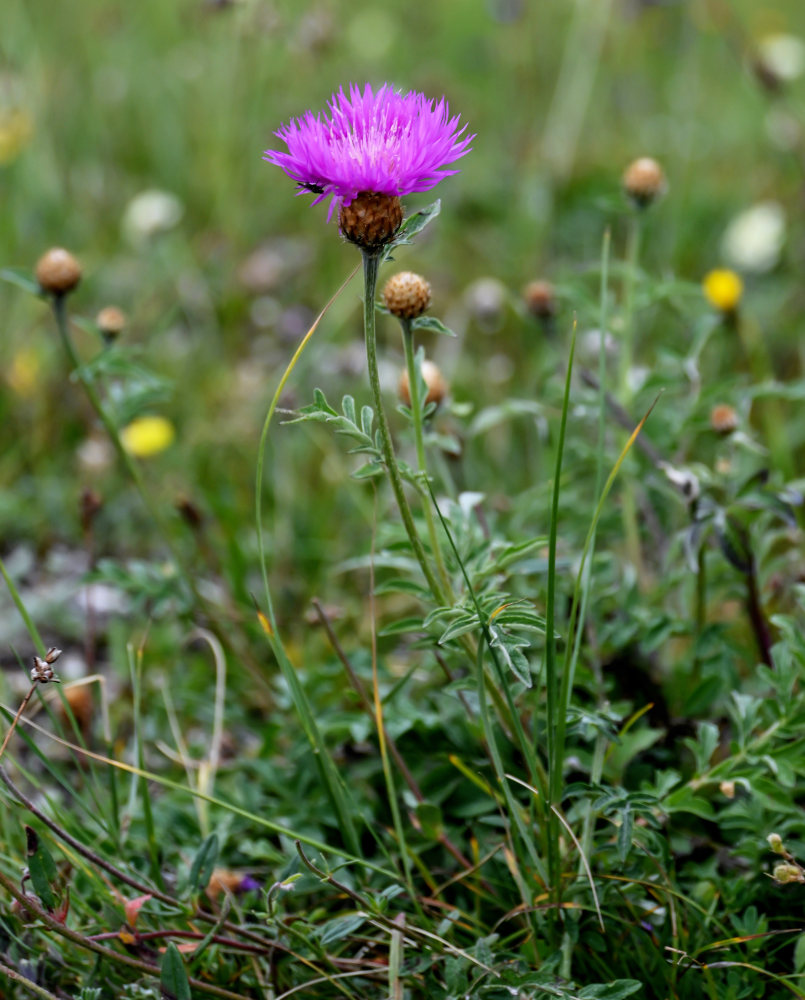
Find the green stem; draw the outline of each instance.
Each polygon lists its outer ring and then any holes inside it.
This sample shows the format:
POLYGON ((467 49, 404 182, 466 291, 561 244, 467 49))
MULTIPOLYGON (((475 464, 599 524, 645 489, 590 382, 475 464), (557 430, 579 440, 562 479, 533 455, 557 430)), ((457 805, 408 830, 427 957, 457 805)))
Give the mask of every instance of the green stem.
POLYGON ((390 432, 383 405, 378 370, 375 319, 375 298, 380 258, 379 254, 364 250, 363 255, 364 287, 364 327, 369 377, 384 461, 390 482, 408 538, 434 598, 442 605, 447 604, 447 596, 431 568, 422 542, 417 532, 412 513, 405 494, 402 478, 396 460, 390 432))
MULTIPOLYGON (((628 409, 631 400, 629 378, 634 359, 635 336, 634 319, 634 305, 641 240, 642 217, 638 209, 630 219, 626 253, 626 268, 623 292, 623 326, 620 355, 619 382, 621 400, 628 409)), ((624 530, 628 557, 636 572, 638 580, 642 582, 644 574, 634 490, 631 480, 627 480, 624 485, 621 501, 624 530)))
MULTIPOLYGON (((569 404, 572 371, 576 337, 576 327, 574 323, 568 361, 555 464, 549 535, 549 555, 546 606, 546 639, 545 670, 547 701, 548 777, 548 806, 559 806, 561 801, 562 749, 556 735, 563 730, 563 720, 557 719, 558 681, 556 663, 556 622, 555 599, 556 575, 556 554, 563 454, 569 404)), ((561 891, 558 851, 559 825, 556 815, 552 810, 549 817, 548 865, 552 890, 558 903, 561 891)), ((565 642, 570 642, 572 634, 568 633, 565 642)))
POLYGON ((630 395, 628 381, 634 358, 634 304, 641 239, 641 228, 642 218, 637 210, 630 219, 626 251, 626 267, 623 291, 623 325, 620 355, 619 378, 619 385, 622 402, 628 406, 630 395))
MULTIPOLYGON (((423 480, 428 481, 427 465, 424 441, 424 437, 422 404, 419 397, 420 384, 416 365, 412 330, 410 320, 401 318, 406 365, 408 375, 411 411, 414 431, 418 470, 423 480)), ((425 496, 424 511, 431 549, 445 593, 452 599, 452 585, 444 561, 437 535, 435 522, 429 501, 425 496)))
POLYGON ((0 962, 0 975, 4 976, 11 981, 21 984, 24 988, 29 990, 35 995, 40 997, 44 1000, 60 1000, 57 996, 37 984, 10 967, 0 962))
MULTIPOLYGON (((599 328, 600 332, 598 378, 598 435, 596 456, 595 497, 599 496, 602 487, 606 438, 606 333, 608 317, 608 289, 611 234, 608 228, 604 234, 602 245, 599 308, 599 328)), ((570 669, 574 673, 579 653, 592 579, 592 566, 596 537, 594 529, 590 544, 590 554, 579 611, 579 626, 576 633, 570 669)), ((599 733, 596 738, 591 771, 591 782, 596 785, 601 779, 606 739, 599 733)), ((582 839, 582 857, 589 856, 592 839, 593 818, 592 801, 590 800, 584 820, 582 839)), ((599 668, 596 672, 597 699, 600 705, 604 699, 603 682, 599 668)), ((581 859, 578 867, 581 873, 583 863, 581 859)), ((572 694, 572 682, 569 689, 572 694)))

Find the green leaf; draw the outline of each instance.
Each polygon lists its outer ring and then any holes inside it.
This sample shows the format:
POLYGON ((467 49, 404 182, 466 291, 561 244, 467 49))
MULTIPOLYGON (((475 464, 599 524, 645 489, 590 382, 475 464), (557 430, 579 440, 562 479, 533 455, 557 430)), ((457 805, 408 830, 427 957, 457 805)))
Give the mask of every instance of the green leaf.
POLYGON ((379 631, 379 637, 384 637, 413 632, 423 632, 423 623, 421 617, 409 617, 397 621, 379 631))
POLYGON ((382 464, 375 460, 373 460, 361 466, 351 473, 351 478, 357 480, 364 480, 377 477, 383 474, 383 468, 382 464))
POLYGON ((389 259, 391 253, 396 247, 409 244, 413 242, 412 238, 423 230, 440 212, 442 202, 438 200, 425 208, 413 213, 404 220, 393 240, 384 248, 383 259, 389 259))
POLYGON ((218 836, 214 832, 204 840, 197 851, 191 866, 189 878, 189 884, 192 892, 198 892, 204 890, 208 885, 218 858, 219 848, 218 836))
POLYGON ((631 849, 633 825, 633 817, 631 809, 628 803, 627 803, 621 815, 621 823, 618 830, 617 843, 618 856, 621 863, 625 862, 631 849))
POLYGON ((414 581, 404 578, 395 578, 386 581, 375 588, 375 595, 379 596, 390 593, 405 593, 413 595, 426 600, 430 595, 430 591, 426 588, 414 581))
POLYGON ((56 900, 50 884, 57 878, 57 870, 52 857, 47 849, 41 842, 36 832, 32 827, 26 826, 28 870, 34 890, 47 911, 53 911, 56 906, 56 900))
POLYGON ((423 836, 431 840, 438 840, 443 828, 443 821, 441 809, 436 804, 425 802, 418 802, 415 811, 416 817, 420 825, 423 836))
POLYGON ((525 640, 509 635, 503 631, 490 627, 489 631, 492 636, 491 646, 500 651, 509 670, 514 674, 516 678, 528 688, 532 687, 532 680, 529 662, 521 649, 529 645, 525 640))
POLYGON ((192 1000, 192 996, 187 975, 181 955, 174 943, 169 942, 161 964, 160 984, 163 1000, 192 1000))
POLYGON ((457 336, 454 331, 447 327, 442 321, 435 317, 423 315, 415 318, 411 323, 412 330, 423 330, 453 337, 457 336))
POLYGON ((664 804, 665 810, 670 813, 685 812, 710 820, 714 819, 716 814, 710 802, 697 796, 691 787, 686 786, 669 795, 664 804))
POLYGON ((327 945, 342 939, 354 933, 365 923, 366 918, 364 914, 359 913, 333 919, 325 923, 321 928, 319 934, 319 940, 322 945, 327 945))
POLYGON ((620 979, 608 984, 593 984, 582 989, 577 995, 585 1000, 622 1000, 638 991, 644 989, 644 984, 633 979, 620 979))
POLYGON ((27 269, 9 268, 0 269, 0 279, 21 288, 27 292, 40 296, 43 294, 39 284, 27 269))
POLYGON ((693 754, 696 761, 696 773, 700 774, 706 770, 710 760, 719 743, 720 736, 718 727, 711 722, 700 722, 698 730, 698 740, 687 739, 683 742, 693 754))
POLYGON ((439 646, 450 640, 469 632, 480 628, 480 621, 475 613, 462 615, 447 628, 438 640, 439 646))
POLYGON ((733 515, 728 515, 721 520, 716 529, 719 544, 724 555, 733 567, 747 575, 753 568, 753 556, 750 544, 749 534, 745 526, 733 515))

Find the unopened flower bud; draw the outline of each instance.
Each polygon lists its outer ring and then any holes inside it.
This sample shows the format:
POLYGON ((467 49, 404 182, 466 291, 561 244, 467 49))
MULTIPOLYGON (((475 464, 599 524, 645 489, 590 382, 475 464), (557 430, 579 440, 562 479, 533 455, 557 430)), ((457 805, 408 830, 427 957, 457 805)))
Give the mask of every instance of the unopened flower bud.
POLYGON ((81 266, 73 255, 63 248, 52 248, 43 255, 37 263, 35 271, 36 278, 43 291, 57 297, 62 296, 72 291, 80 282, 82 275, 81 266))
POLYGON ((805 876, 803 876, 802 870, 796 865, 788 863, 784 863, 775 866, 773 870, 773 877, 778 883, 801 882, 805 881, 805 876))
MULTIPOLYGON (((426 404, 434 403, 438 406, 446 397, 448 390, 448 386, 438 367, 432 362, 426 359, 422 363, 421 368, 422 376, 427 387, 426 404)), ((401 373, 398 390, 400 398, 405 405, 411 407, 410 384, 407 369, 401 373)))
POLYGON ((775 854, 784 855, 785 851, 784 845, 781 836, 775 832, 768 835, 767 840, 769 847, 775 854))
POLYGON ((347 205, 342 205, 339 218, 339 224, 342 235, 348 240, 364 250, 376 250, 390 242, 401 225, 403 217, 402 208, 399 197, 373 192, 361 192, 347 205))
POLYGON ((402 271, 392 276, 385 285, 382 292, 383 301, 385 305, 392 314, 400 318, 413 319, 423 314, 430 304, 431 296, 431 285, 421 276, 409 271, 402 271))
POLYGON ((710 423, 713 430, 722 435, 727 435, 733 432, 738 426, 738 418, 736 410, 731 406, 727 404, 719 404, 712 408, 710 415, 710 423))
POLYGON ((535 280, 525 286, 522 293, 525 304, 531 314, 537 319, 543 322, 549 321, 555 317, 557 310, 556 294, 554 287, 550 282, 543 280, 535 280))
POLYGON ((667 184, 663 169, 657 161, 648 157, 642 157, 632 162, 626 169, 622 178, 623 187, 626 194, 638 208, 646 208, 664 194, 667 184))
POLYGON ((125 328, 126 324, 126 317, 123 311, 115 306, 107 306, 100 311, 96 318, 96 323, 103 337, 108 343, 118 338, 125 328))

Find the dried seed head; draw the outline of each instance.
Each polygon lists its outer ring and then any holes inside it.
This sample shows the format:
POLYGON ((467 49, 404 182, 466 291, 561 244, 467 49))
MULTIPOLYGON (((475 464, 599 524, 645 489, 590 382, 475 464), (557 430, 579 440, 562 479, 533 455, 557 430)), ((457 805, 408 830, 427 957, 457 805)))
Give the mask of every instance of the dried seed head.
POLYGON ((37 656, 33 656, 33 666, 30 673, 31 682, 34 684, 46 684, 52 681, 58 682, 51 665, 62 651, 54 649, 49 650, 44 659, 37 656))
POLYGON ((339 219, 340 229, 344 237, 364 250, 376 250, 390 242, 401 225, 403 216, 401 203, 397 196, 383 194, 372 192, 362 192, 347 205, 342 205, 339 219))
POLYGON ((738 426, 738 416, 736 410, 728 404, 718 404, 712 408, 710 415, 710 423, 713 430, 722 435, 727 435, 733 432, 738 426))
POLYGON ((728 316, 736 312, 743 293, 743 282, 741 278, 735 271, 728 269, 714 269, 707 273, 702 283, 704 295, 711 305, 728 316))
POLYGON ((60 297, 72 291, 80 282, 82 275, 81 266, 73 255, 63 248, 52 248, 43 255, 37 263, 35 271, 36 278, 42 290, 54 296, 60 297))
MULTIPOLYGON (((427 359, 422 362, 421 371, 428 391, 425 400, 426 404, 434 403, 438 406, 444 399, 448 392, 448 385, 437 366, 427 359)), ((398 389, 401 401, 407 406, 411 406, 410 384, 407 369, 401 372, 398 389)))
POLYGON ((117 339, 126 327, 126 315, 122 310, 115 306, 107 306, 100 311, 96 318, 96 323, 101 333, 105 340, 110 341, 117 339))
POLYGON ((382 297, 385 305, 392 314, 400 318, 411 319, 418 317, 429 307, 431 298, 431 285, 421 276, 409 271, 402 271, 392 276, 385 285, 382 292, 382 297))
POLYGON ((555 288, 550 282, 543 280, 538 280, 528 283, 523 290, 523 298, 529 311, 534 317, 543 322, 551 319, 556 315, 557 307, 555 288))
POLYGON ((638 208, 646 208, 664 194, 667 187, 667 183, 663 169, 657 161, 648 157, 642 157, 632 162, 625 170, 622 179, 623 188, 625 192, 638 208))

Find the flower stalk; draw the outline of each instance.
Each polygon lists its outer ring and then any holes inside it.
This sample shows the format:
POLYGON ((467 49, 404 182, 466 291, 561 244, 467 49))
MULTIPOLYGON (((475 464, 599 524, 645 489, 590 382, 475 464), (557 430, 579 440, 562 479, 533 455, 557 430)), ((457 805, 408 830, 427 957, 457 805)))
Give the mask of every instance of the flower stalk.
MULTIPOLYGON (((410 406, 414 432, 418 471, 423 481, 428 481, 427 463, 425 450, 422 405, 420 398, 420 381, 415 359, 413 332, 410 319, 400 316, 410 397, 410 406)), ((424 511, 430 545, 439 576, 446 594, 452 597, 452 587, 444 560, 436 531, 436 527, 428 496, 424 496, 424 511)))
MULTIPOLYGON (((396 459, 390 432, 382 400, 377 358, 375 307, 377 279, 381 255, 378 251, 363 250, 364 296, 364 328, 369 378, 380 438, 383 457, 389 479, 409 541, 434 598, 441 604, 447 603, 447 594, 431 568, 425 549, 417 531, 412 512, 405 493, 401 474, 396 459)), ((412 378, 412 406, 414 391, 412 378)))

